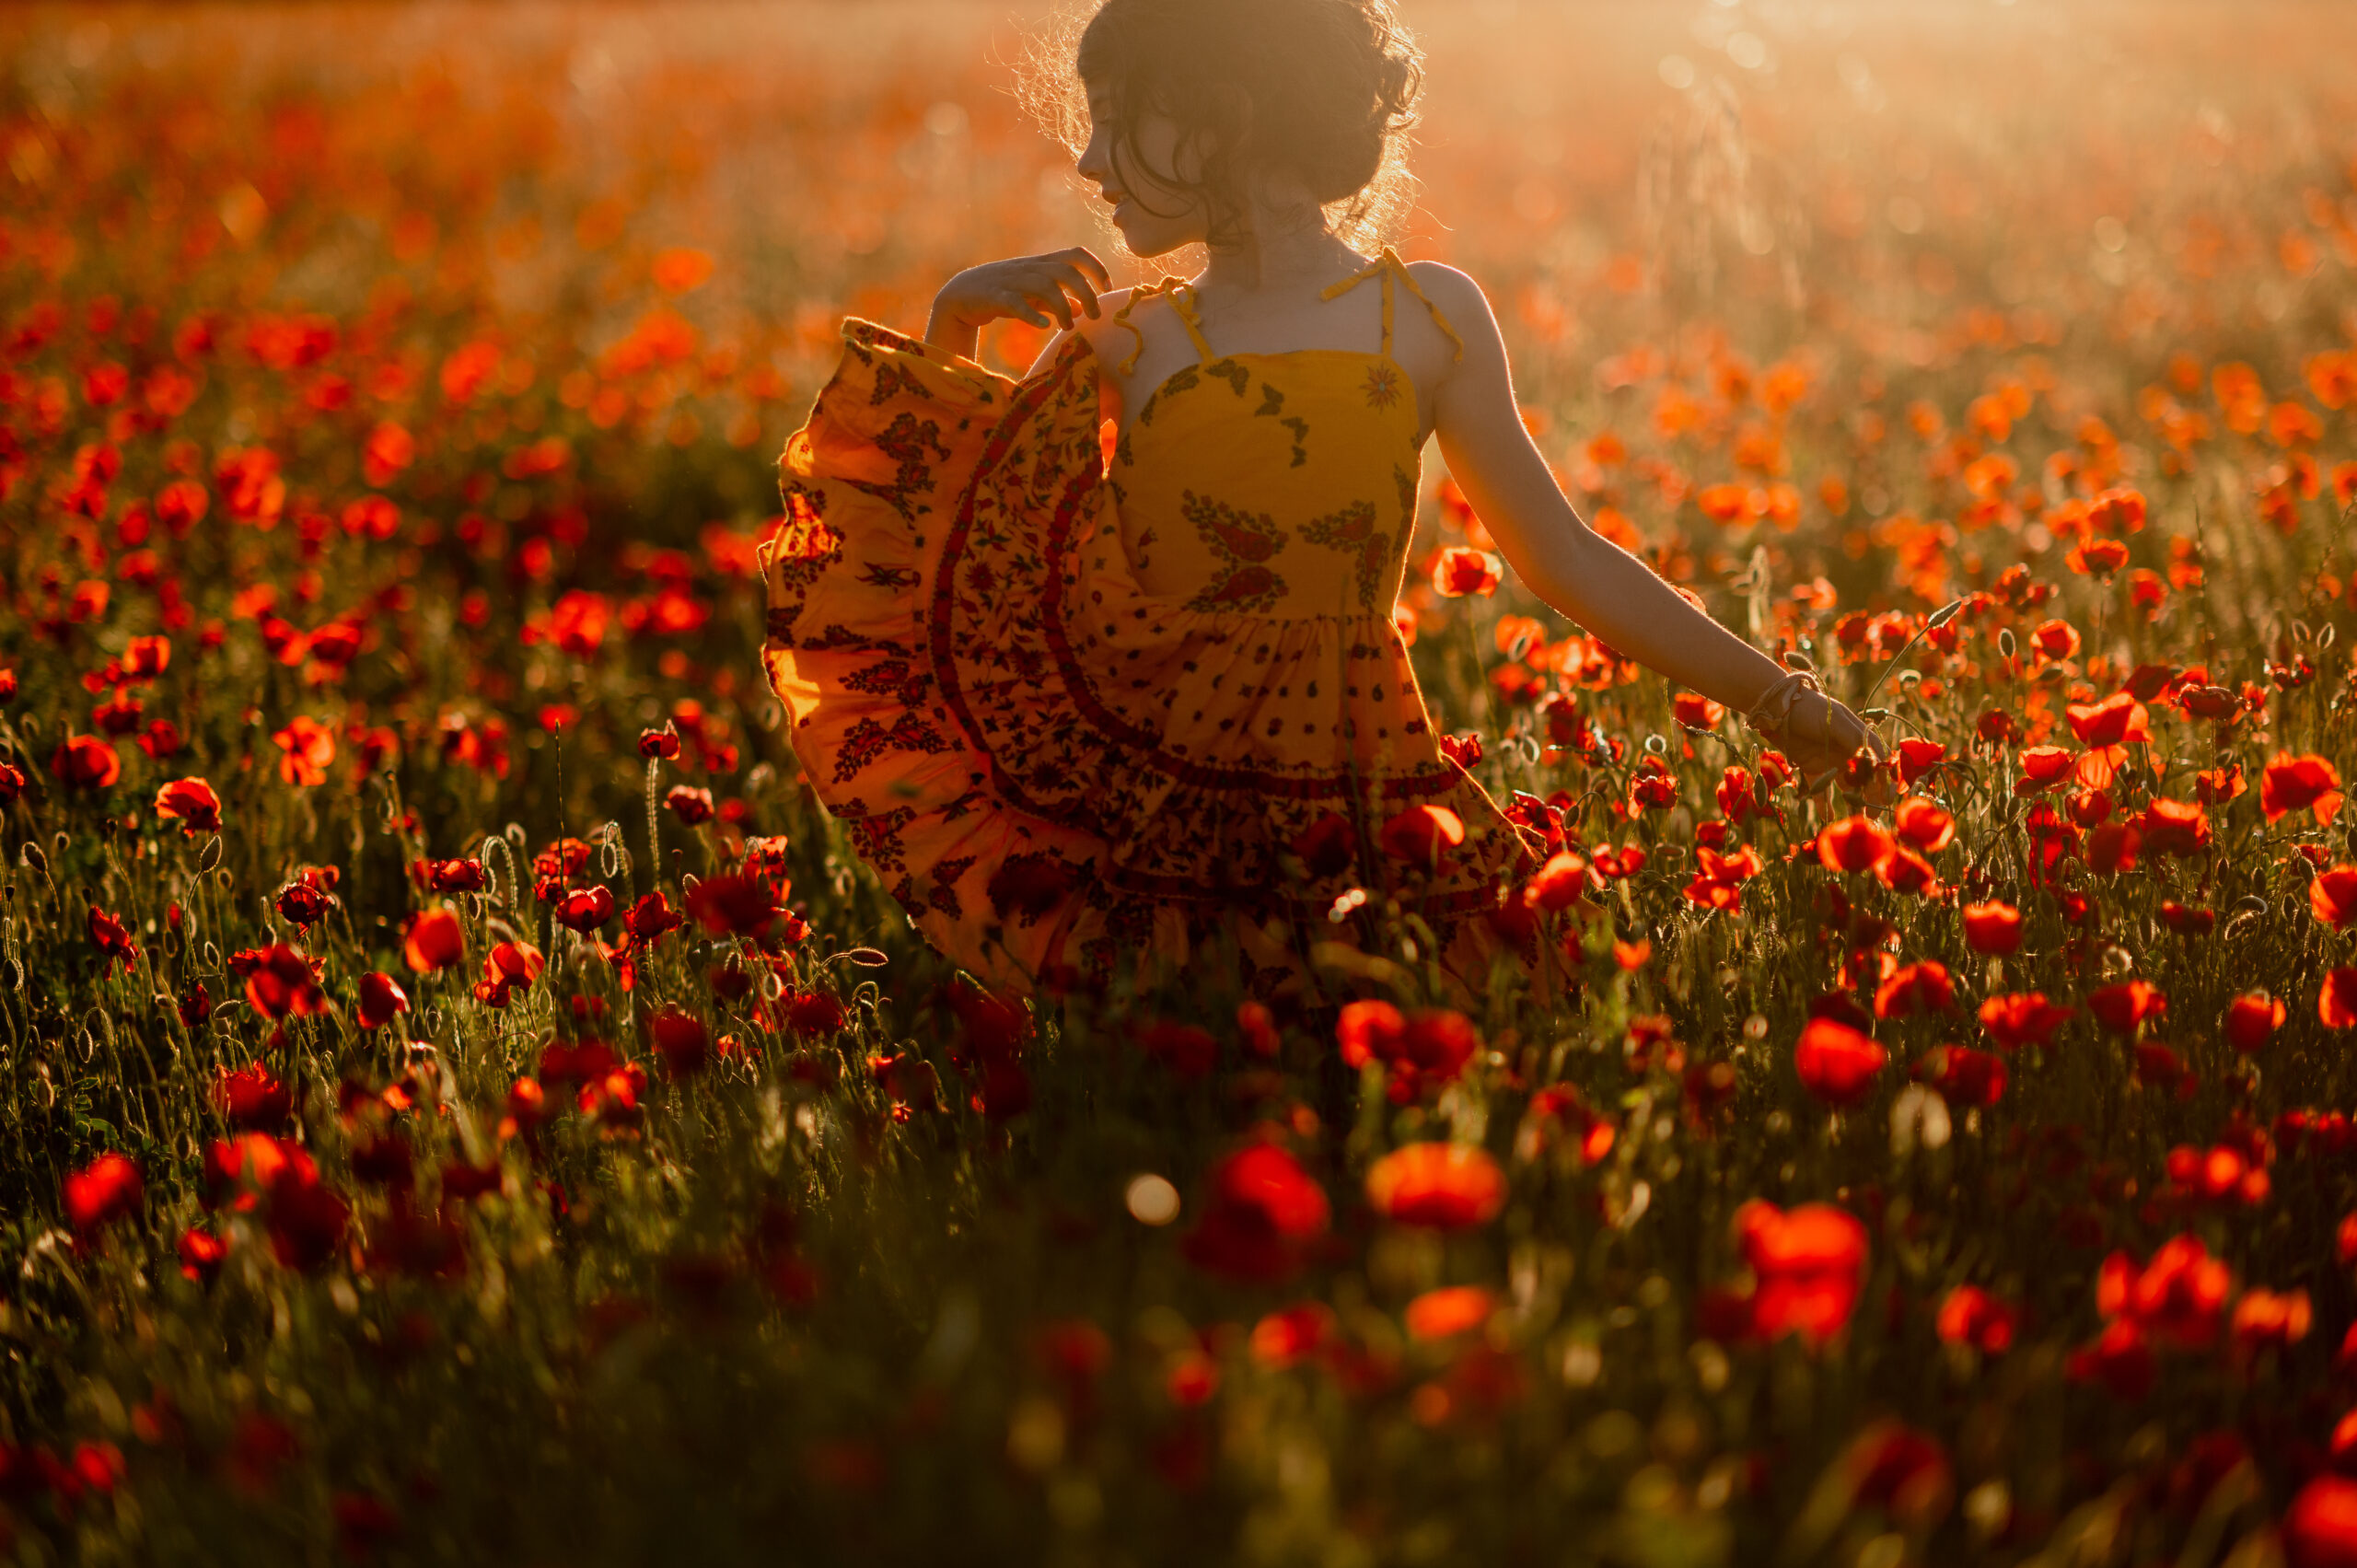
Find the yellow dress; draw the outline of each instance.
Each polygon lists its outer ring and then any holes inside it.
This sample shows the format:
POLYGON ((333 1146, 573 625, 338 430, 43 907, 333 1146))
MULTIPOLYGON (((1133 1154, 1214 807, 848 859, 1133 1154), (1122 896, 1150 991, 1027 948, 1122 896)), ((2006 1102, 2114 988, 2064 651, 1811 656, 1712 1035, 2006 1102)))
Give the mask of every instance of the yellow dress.
POLYGON ((930 942, 989 985, 1015 993, 1099 986, 1142 958, 1169 974, 1202 960, 1224 925, 1238 936, 1246 987, 1270 996, 1302 983, 1312 942, 1361 939, 1387 898, 1425 920, 1440 944, 1446 980, 1479 990, 1494 954, 1520 948, 1490 917, 1536 862, 1537 836, 1509 821, 1468 772, 1443 755, 1392 613, 1415 513, 1421 461, 1416 390, 1391 354, 1393 279, 1422 296, 1391 251, 1328 295, 1381 277, 1382 348, 1214 355, 1201 335, 1188 286, 1174 279, 1135 296, 1175 307, 1200 354, 1141 403, 1108 460, 1094 345, 1075 334, 1050 365, 1017 382, 866 320, 847 319, 842 364, 780 459, 785 521, 761 551, 769 601, 764 662, 809 782, 930 942), (1465 837, 1435 863, 1404 858, 1431 836, 1422 806, 1455 814, 1465 837))

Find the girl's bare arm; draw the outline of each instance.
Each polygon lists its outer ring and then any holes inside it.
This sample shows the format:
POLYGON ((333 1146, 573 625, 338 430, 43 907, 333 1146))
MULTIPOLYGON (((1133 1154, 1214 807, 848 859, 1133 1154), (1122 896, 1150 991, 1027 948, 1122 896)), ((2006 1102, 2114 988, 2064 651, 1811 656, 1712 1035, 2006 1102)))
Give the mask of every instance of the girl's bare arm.
MULTIPOLYGON (((1455 270, 1422 262, 1416 270, 1427 294, 1461 331, 1465 354, 1434 390, 1435 430, 1448 469, 1515 571, 1537 596, 1620 653, 1743 714, 1786 674, 1775 661, 1696 608, 1639 560, 1590 528, 1563 494, 1520 419, 1502 335, 1486 298, 1472 279, 1455 270)), ((1865 724, 1841 703, 1811 697, 1795 706, 1789 732, 1775 738, 1811 773, 1839 762, 1862 745, 1875 744, 1865 724)))

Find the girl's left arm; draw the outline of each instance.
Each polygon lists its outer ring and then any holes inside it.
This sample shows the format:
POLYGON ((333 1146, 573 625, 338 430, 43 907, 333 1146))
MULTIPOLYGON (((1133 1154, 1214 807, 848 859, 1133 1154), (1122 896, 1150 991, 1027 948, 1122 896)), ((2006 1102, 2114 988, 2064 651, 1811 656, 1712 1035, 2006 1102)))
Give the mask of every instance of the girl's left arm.
MULTIPOLYGON (((1787 674, 1775 661, 1715 621, 1638 559, 1589 528, 1562 492, 1522 421, 1498 324, 1478 284, 1462 273, 1424 263, 1416 269, 1430 298, 1460 327, 1465 354, 1438 383, 1434 395, 1434 429, 1450 472, 1517 575, 1537 596, 1620 653, 1745 714, 1787 674)), ((1874 741, 1866 726, 1840 703, 1811 697, 1792 716, 1805 733, 1791 738, 1799 749, 1818 753, 1829 764, 1874 741)), ((1819 757, 1794 758, 1811 772, 1819 757)))

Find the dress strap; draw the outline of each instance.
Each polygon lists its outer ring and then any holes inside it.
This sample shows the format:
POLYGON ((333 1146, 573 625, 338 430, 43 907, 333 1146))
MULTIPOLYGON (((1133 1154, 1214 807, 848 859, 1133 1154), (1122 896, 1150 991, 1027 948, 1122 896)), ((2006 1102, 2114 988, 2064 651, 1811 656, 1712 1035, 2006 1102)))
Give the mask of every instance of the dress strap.
POLYGON ((1144 300, 1155 297, 1166 297, 1174 308, 1202 361, 1207 364, 1214 358, 1201 331, 1195 306, 1196 290, 1190 283, 1174 275, 1167 275, 1154 285, 1134 289, 1130 298, 1114 315, 1114 322, 1131 331, 1137 344, 1117 368, 1124 377, 1132 372, 1144 346, 1143 333, 1129 319, 1132 310, 1144 300))
POLYGON ((1356 274, 1327 288, 1321 296, 1329 300, 1350 290, 1359 283, 1379 274, 1382 279, 1382 354, 1390 356, 1393 334, 1393 275, 1424 306, 1437 327, 1453 343, 1456 359, 1461 361, 1464 350, 1463 341, 1440 310, 1424 295, 1394 250, 1385 246, 1376 261, 1356 274))

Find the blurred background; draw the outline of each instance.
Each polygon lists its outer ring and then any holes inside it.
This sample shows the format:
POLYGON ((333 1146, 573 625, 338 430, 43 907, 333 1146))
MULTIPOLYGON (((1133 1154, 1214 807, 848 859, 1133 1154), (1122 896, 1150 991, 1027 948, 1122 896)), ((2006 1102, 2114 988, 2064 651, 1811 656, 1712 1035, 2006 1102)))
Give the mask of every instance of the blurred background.
MULTIPOLYGON (((2020 384, 2058 430, 2092 414, 2130 421, 2142 388, 2191 400, 2216 359, 2255 366, 2264 388, 2297 384, 2305 355, 2357 335, 2345 278, 2357 251, 2357 118, 2351 113, 2357 8, 2328 3, 2158 0, 1405 0, 1431 66, 1415 168, 1424 185, 1401 250, 1464 265, 1489 289, 1514 347, 1521 393, 1568 481, 1657 545, 1712 482, 1761 478, 1736 528, 1766 521, 1858 561, 1868 524, 1942 499, 1860 456, 1859 406, 1958 422, 1974 398, 2020 384), (1725 379, 1790 362, 1819 416, 1775 409, 1771 461, 1747 460, 1725 379), (1621 485, 1591 460, 1600 435, 1688 482, 1621 485)), ((284 357, 303 358, 303 323, 335 323, 333 400, 399 411, 438 380, 457 435, 482 444, 546 430, 640 531, 666 535, 773 511, 774 455, 816 393, 846 311, 915 331, 944 276, 993 256, 1086 242, 1134 279, 1161 272, 1120 256, 1052 141, 1019 108, 1016 68, 1042 13, 996 0, 863 0, 839 4, 24 6, 0 15, 0 308, 22 312, 44 289, 149 304, 168 327, 196 312, 279 321, 284 357)), ((1039 334, 997 328, 984 352, 1003 368, 1028 364, 1039 334)), ((230 414, 234 439, 268 439, 261 400, 230 414)))

